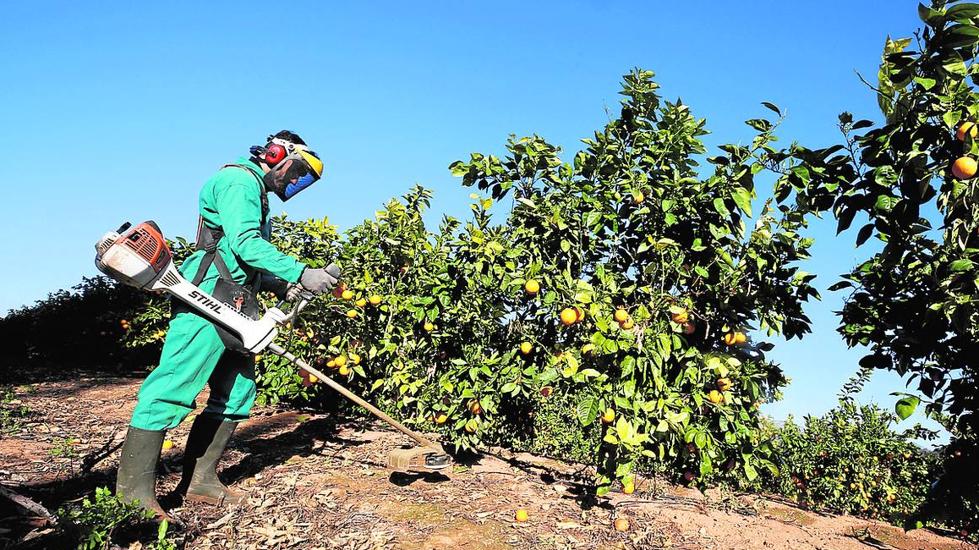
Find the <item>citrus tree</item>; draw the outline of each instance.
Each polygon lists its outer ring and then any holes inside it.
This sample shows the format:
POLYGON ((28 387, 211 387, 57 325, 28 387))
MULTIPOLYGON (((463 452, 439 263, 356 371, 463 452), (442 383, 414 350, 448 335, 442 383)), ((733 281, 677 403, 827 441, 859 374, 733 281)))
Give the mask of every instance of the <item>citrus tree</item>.
POLYGON ((860 363, 865 377, 874 369, 892 370, 905 377, 918 391, 900 396, 895 412, 906 418, 923 400, 926 413, 942 421, 954 436, 946 452, 946 473, 933 492, 925 515, 939 516, 971 533, 979 527, 979 474, 974 467, 977 459, 979 349, 976 305, 979 300, 979 189, 975 178, 978 149, 975 124, 979 111, 975 86, 979 69, 975 62, 979 33, 979 4, 938 1, 918 10, 925 28, 913 38, 886 41, 875 92, 884 118, 883 125, 841 114, 839 123, 846 141, 832 150, 840 153, 827 159, 800 147, 794 152, 804 165, 792 183, 805 195, 834 197, 832 207, 842 232, 860 219, 855 241, 858 246, 874 238, 879 249, 844 277, 835 289, 852 288, 843 310, 840 331, 848 344, 867 346, 869 351, 860 363))
MULTIPOLYGON (((795 262, 806 257, 810 241, 799 234, 809 212, 804 202, 756 205, 755 175, 774 166, 788 172, 785 153, 773 148, 775 122, 759 118, 747 122, 756 132, 750 146, 723 145, 719 154, 707 158, 709 169, 699 169, 705 121, 694 117, 686 105, 661 101, 650 71, 636 70, 624 78, 621 115, 595 134, 569 164, 560 160, 558 149, 536 136, 509 140, 505 159, 478 153, 451 166, 452 171, 496 201, 508 200, 507 231, 515 260, 502 271, 498 286, 508 292, 506 351, 519 350, 523 371, 500 390, 511 395, 528 395, 535 387, 545 396, 557 391, 577 397, 576 418, 585 427, 598 421, 606 425, 598 454, 600 493, 608 489, 614 476, 628 485, 636 460, 643 457, 675 465, 688 481, 706 481, 723 471, 737 470, 754 479, 758 467, 771 467, 767 443, 758 439, 756 406, 764 399, 777 396, 785 380, 779 367, 764 358, 771 343, 745 341, 748 329, 799 338, 810 329, 801 304, 818 294, 810 284, 813 276, 799 270, 795 262), (754 209, 758 210, 754 227, 745 226, 754 209)), ((793 190, 781 175, 782 199, 793 190)), ((777 106, 766 104, 778 116, 777 106)))

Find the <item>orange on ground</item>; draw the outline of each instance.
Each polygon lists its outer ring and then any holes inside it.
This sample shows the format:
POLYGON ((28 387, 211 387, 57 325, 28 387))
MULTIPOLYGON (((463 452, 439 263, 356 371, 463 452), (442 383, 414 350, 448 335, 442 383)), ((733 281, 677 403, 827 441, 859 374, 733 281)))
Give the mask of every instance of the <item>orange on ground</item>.
POLYGON ((611 424, 615 418, 615 413, 613 409, 609 408, 602 414, 601 419, 605 424, 611 424))
POLYGON ((628 319, 627 319, 619 325, 621 329, 626 330, 631 330, 635 325, 634 321, 630 318, 628 319))
POLYGON ((345 300, 349 300, 353 299, 354 295, 352 291, 348 289, 345 289, 341 291, 341 298, 345 300))
POLYGON ((966 134, 968 134, 970 138, 975 139, 979 130, 974 122, 963 122, 958 128, 956 134, 956 138, 960 141, 965 141, 966 137, 966 134))
POLYGON ((308 377, 310 384, 315 384, 318 380, 318 378, 314 375, 310 373, 308 377))
POLYGON ((526 509, 516 509, 515 516, 515 522, 525 522, 529 520, 529 515, 526 509))
POLYGON ((346 312, 346 316, 351 319, 353 319, 357 317, 359 313, 355 310, 349 310, 346 312))
POLYGON ((627 311, 623 308, 619 308, 614 312, 613 317, 615 321, 621 324, 622 323, 629 319, 629 315, 627 311))
POLYGON ((533 349, 533 347, 531 343, 525 341, 520 344, 520 351, 523 355, 527 355, 531 353, 533 349))
POLYGON ((561 321, 565 326, 569 326, 573 324, 577 321, 578 316, 575 310, 571 308, 564 308, 560 313, 560 317, 561 321))
POLYGON ((964 156, 955 160, 952 166, 952 172, 955 177, 960 180, 970 179, 977 173, 977 161, 970 157, 964 156))
POLYGON ((374 294, 376 295, 371 295, 369 299, 370 304, 375 306, 380 304, 382 300, 382 296, 374 294))
POLYGON ((623 532, 628 531, 630 527, 629 521, 625 518, 616 518, 613 524, 616 531, 623 532))
POLYGON ((166 451, 167 450, 171 449, 174 445, 173 441, 169 439, 165 439, 162 444, 162 450, 166 451))
POLYGON ((635 486, 633 482, 629 481, 623 484, 623 493, 628 494, 633 494, 635 490, 635 486))
POLYGON ((524 288, 526 293, 531 295, 535 295, 539 292, 540 288, 539 283, 535 280, 532 279, 525 282, 524 288))

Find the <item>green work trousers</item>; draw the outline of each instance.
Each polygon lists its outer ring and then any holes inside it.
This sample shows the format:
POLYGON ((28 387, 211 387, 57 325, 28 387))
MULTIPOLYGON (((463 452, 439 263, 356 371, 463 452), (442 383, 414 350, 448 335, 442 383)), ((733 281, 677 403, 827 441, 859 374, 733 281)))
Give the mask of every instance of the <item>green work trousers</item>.
POLYGON ((226 350, 213 324, 193 312, 181 312, 171 320, 163 348, 159 366, 150 373, 139 390, 137 403, 130 425, 145 430, 163 430, 176 427, 196 406, 195 399, 207 383, 210 389, 210 395, 204 412, 221 417, 229 421, 238 421, 246 419, 255 400, 256 390, 253 356, 226 350))

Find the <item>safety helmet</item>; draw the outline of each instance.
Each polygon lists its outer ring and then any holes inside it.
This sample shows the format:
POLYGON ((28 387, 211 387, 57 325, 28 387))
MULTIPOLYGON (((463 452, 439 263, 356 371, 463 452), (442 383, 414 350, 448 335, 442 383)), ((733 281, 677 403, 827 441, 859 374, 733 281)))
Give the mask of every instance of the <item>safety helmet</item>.
POLYGON ((284 131, 274 135, 270 135, 266 146, 253 146, 250 152, 261 159, 270 169, 263 179, 267 188, 273 191, 283 201, 287 201, 322 177, 324 164, 317 154, 302 143, 298 143, 284 136, 296 136, 292 139, 301 141, 294 133, 284 131))

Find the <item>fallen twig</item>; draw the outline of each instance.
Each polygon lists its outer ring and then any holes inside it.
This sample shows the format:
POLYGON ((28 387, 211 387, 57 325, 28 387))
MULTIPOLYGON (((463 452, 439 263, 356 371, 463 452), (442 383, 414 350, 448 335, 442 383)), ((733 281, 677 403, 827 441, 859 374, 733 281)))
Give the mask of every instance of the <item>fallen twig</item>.
POLYGON ((6 498, 20 507, 38 517, 42 518, 47 521, 49 525, 57 525, 57 519, 43 506, 34 501, 29 498, 17 493, 5 486, 0 485, 0 496, 6 498))

